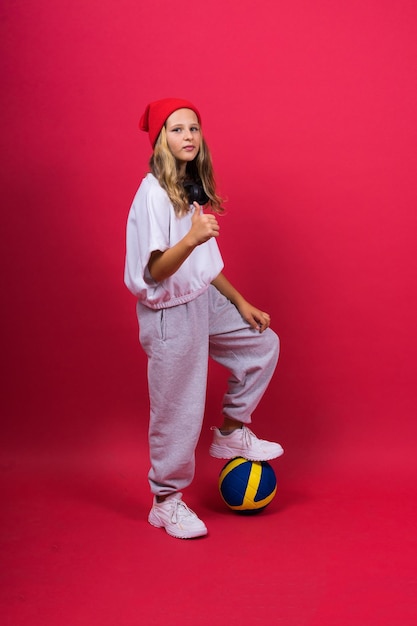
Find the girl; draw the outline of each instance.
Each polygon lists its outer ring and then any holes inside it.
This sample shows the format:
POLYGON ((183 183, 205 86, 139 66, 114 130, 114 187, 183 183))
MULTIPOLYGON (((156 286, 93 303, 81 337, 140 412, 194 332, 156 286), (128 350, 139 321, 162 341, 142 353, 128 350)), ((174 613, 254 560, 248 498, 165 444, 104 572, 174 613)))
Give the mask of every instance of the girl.
POLYGON ((231 373, 223 403, 223 421, 219 428, 214 428, 210 454, 217 458, 228 459, 239 456, 252 460, 271 460, 284 452, 279 444, 258 439, 248 427, 252 414, 268 385, 278 361, 279 339, 271 329, 269 315, 247 302, 222 273, 223 263, 217 244, 219 225, 215 215, 222 212, 221 198, 217 195, 209 150, 202 134, 200 113, 194 105, 186 100, 169 98, 150 103, 140 121, 140 129, 148 132, 153 151, 150 161, 151 172, 145 176, 134 199, 128 218, 125 283, 137 299, 137 314, 140 331, 140 342, 148 357, 148 383, 150 399, 149 441, 151 465, 149 481, 154 498, 148 521, 174 537, 191 538, 207 535, 207 527, 183 501, 181 491, 192 482, 195 466, 195 450, 201 430, 205 405, 208 356, 223 364, 231 373), (203 204, 208 204, 214 213, 203 213, 203 204))

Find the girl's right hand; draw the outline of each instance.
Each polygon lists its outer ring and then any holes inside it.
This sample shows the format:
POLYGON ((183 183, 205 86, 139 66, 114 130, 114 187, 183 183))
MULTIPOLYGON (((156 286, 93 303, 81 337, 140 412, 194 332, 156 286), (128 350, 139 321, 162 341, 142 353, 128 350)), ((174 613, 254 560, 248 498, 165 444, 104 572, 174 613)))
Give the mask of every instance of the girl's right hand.
POLYGON ((194 245, 199 245, 207 241, 213 237, 218 237, 220 228, 216 218, 213 214, 204 214, 201 206, 196 202, 193 203, 194 208, 194 212, 191 219, 192 224, 189 235, 192 239, 194 245))

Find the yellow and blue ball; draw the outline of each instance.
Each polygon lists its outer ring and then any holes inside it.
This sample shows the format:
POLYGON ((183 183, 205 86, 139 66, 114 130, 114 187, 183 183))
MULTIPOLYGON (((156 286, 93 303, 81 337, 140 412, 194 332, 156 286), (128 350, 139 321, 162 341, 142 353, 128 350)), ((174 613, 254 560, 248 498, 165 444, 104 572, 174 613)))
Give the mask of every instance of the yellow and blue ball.
POLYGON ((229 508, 235 511, 243 513, 255 513, 263 509, 271 502, 275 495, 277 490, 277 483, 274 471, 270 464, 265 461, 250 461, 241 457, 236 457, 227 462, 221 471, 219 478, 219 488, 221 496, 224 501, 229 508))

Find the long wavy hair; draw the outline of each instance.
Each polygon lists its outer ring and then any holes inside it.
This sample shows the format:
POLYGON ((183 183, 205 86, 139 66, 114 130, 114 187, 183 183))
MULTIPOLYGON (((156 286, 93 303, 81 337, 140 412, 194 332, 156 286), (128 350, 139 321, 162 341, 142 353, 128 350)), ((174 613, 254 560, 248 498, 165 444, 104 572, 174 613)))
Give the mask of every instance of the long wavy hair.
MULTIPOLYGON (((188 198, 179 175, 179 168, 176 160, 168 146, 166 130, 164 125, 155 144, 154 150, 149 163, 151 171, 162 187, 166 191, 177 215, 183 215, 191 210, 188 198)), ((210 152, 202 135, 199 152, 193 161, 187 163, 185 180, 201 183, 209 199, 209 203, 213 211, 217 213, 224 213, 224 208, 222 207, 223 199, 216 192, 216 186, 210 152)))

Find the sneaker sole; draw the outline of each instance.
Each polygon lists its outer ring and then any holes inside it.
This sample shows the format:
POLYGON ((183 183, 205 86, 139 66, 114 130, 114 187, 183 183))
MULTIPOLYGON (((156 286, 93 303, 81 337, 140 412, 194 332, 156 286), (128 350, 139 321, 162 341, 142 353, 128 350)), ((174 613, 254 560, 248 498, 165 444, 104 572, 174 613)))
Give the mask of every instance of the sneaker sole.
POLYGON ((232 459, 237 457, 241 457, 246 459, 250 461, 255 461, 259 462, 272 460, 279 457, 283 455, 284 451, 282 448, 277 453, 268 455, 258 455, 255 459, 255 455, 246 455, 241 451, 225 450, 224 446, 217 446, 216 444, 212 444, 209 449, 209 453, 212 457, 222 459, 232 459))
POLYGON ((207 527, 205 530, 187 531, 183 533, 176 529, 170 530, 172 529, 168 528, 156 518, 152 515, 152 511, 149 515, 148 520, 149 524, 156 528, 164 529, 167 534, 175 538, 184 539, 191 539, 206 536, 208 533, 207 527))

